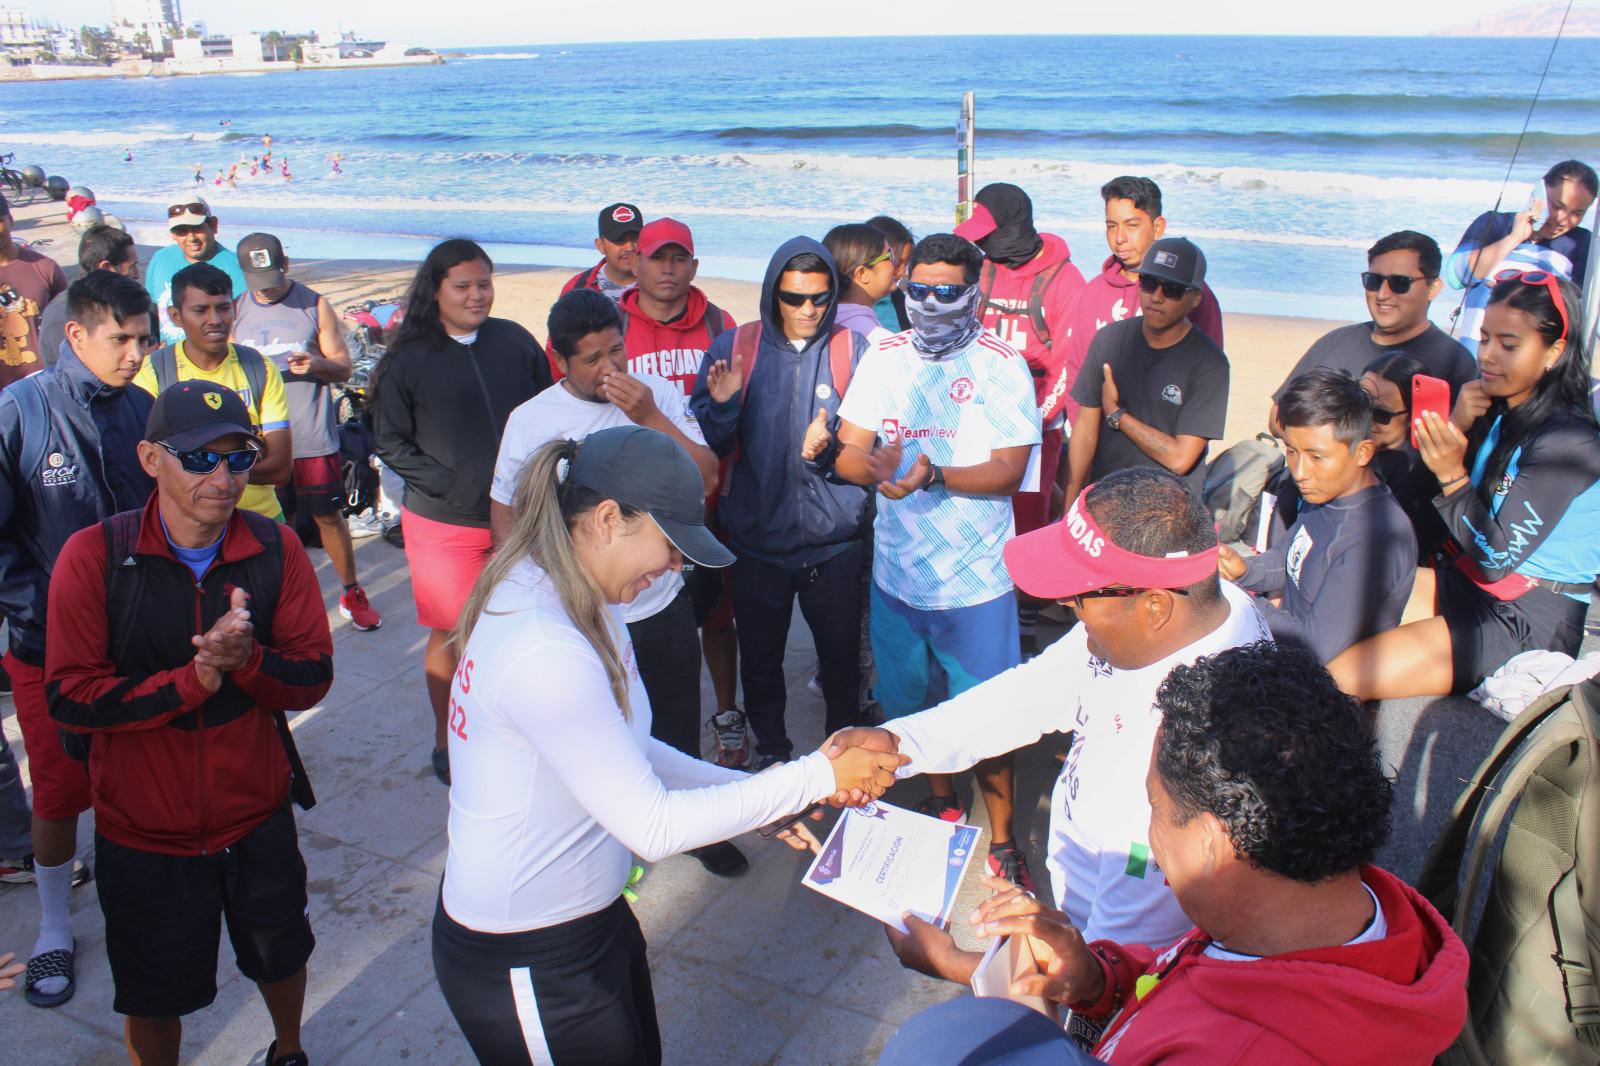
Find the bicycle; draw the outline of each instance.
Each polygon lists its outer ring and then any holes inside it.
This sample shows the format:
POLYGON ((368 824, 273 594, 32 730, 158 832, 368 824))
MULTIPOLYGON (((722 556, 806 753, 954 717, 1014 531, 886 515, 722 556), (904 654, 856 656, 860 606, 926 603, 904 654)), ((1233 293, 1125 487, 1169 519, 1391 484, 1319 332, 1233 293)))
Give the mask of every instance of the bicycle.
POLYGON ((32 202, 41 191, 29 182, 22 173, 5 165, 14 162, 15 153, 0 155, 0 194, 4 195, 7 202, 13 206, 24 206, 32 202))

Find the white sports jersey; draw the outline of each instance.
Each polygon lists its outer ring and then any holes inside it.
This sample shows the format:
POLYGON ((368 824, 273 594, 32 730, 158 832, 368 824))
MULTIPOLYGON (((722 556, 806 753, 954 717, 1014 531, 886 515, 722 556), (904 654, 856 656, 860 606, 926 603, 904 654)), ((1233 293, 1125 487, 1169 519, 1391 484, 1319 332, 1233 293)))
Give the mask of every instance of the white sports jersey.
POLYGON ((1058 907, 1081 929, 1086 941, 1102 939, 1164 948, 1192 928, 1150 856, 1148 838, 1150 810, 1144 784, 1160 716, 1155 704, 1156 691, 1174 667, 1230 648, 1272 638, 1247 595, 1228 582, 1221 583, 1230 613, 1218 628, 1165 659, 1139 670, 1117 670, 1088 651, 1085 629, 1081 624, 1038 656, 928 711, 890 721, 884 727, 900 736, 900 751, 912 758, 898 775, 959 772, 985 759, 1029 745, 1048 732, 1077 732, 1052 794, 1048 864, 1058 907))
POLYGON ((650 737, 651 712, 620 609, 609 607, 608 622, 630 677, 631 720, 622 716, 597 653, 569 619, 543 570, 525 559, 494 592, 463 653, 450 693, 448 742, 452 776, 443 905, 453 921, 479 932, 504 933, 544 928, 600 911, 618 899, 636 854, 648 862, 738 835, 803 808, 835 791, 828 759, 817 751, 753 776, 694 759, 650 737))

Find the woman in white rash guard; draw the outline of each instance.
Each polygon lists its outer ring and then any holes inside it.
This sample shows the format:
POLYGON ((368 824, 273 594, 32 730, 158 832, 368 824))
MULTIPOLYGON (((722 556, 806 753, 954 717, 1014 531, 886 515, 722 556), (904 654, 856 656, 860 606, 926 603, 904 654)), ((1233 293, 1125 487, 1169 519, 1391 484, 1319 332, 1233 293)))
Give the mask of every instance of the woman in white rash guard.
POLYGON ((661 1051, 644 939, 622 892, 636 853, 648 862, 749 831, 846 789, 882 795, 902 757, 850 747, 832 761, 819 751, 752 776, 691 758, 649 737, 650 711, 619 607, 684 560, 719 568, 734 558, 703 526, 702 479, 692 460, 665 434, 640 427, 619 427, 592 434, 581 442, 553 441, 536 451, 518 480, 513 531, 478 580, 454 633, 461 661, 452 686, 448 740, 452 769, 448 859, 433 928, 433 959, 440 990, 481 1062, 659 1064, 661 1051))

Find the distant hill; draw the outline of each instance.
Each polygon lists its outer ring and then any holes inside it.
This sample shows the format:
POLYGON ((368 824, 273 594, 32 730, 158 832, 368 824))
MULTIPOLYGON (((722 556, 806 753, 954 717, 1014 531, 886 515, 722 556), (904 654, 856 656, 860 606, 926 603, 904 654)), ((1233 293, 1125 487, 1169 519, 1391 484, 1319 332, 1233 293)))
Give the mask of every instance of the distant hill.
MULTIPOLYGON (((1471 23, 1440 31, 1441 36, 1524 37, 1552 37, 1560 25, 1565 3, 1547 2, 1529 4, 1503 12, 1483 17, 1471 23)), ((1600 7, 1574 5, 1563 33, 1564 37, 1600 37, 1600 7)))

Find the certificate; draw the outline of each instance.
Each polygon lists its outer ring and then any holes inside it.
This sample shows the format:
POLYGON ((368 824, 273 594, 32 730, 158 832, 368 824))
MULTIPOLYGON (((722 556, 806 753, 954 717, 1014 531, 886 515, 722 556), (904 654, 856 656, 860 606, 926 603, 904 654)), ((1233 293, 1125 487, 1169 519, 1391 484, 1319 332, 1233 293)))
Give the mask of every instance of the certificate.
POLYGON ((845 809, 803 878, 804 885, 905 932, 902 915, 908 911, 939 927, 944 927, 980 832, 976 827, 952 823, 880 802, 870 802, 862 807, 845 809))

